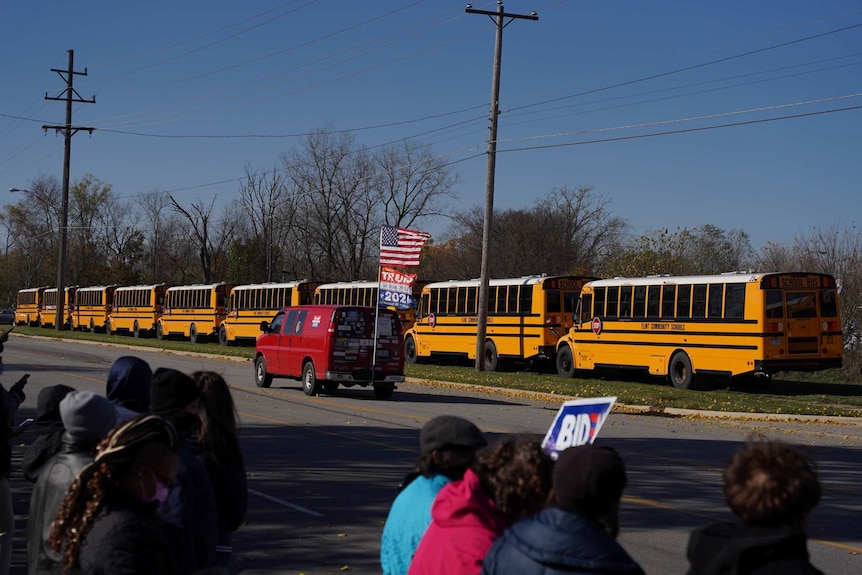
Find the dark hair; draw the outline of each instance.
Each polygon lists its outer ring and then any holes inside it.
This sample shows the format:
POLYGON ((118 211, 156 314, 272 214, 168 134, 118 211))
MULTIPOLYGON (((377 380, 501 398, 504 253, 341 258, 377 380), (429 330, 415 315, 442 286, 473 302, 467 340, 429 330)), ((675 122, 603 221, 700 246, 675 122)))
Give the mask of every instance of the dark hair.
POLYGON ((232 398, 229 386, 220 374, 210 371, 199 371, 190 375, 201 393, 201 404, 203 408, 200 414, 200 427, 199 440, 202 447, 213 454, 216 461, 221 464, 226 464, 242 460, 241 452, 236 434, 238 417, 235 405, 232 398))
POLYGON ((117 490, 134 463, 141 459, 150 459, 163 455, 165 451, 176 452, 178 439, 176 431, 168 421, 158 415, 144 414, 133 418, 115 428, 99 443, 95 460, 81 471, 69 489, 49 533, 48 543, 54 551, 61 552, 64 572, 78 568, 80 547, 109 496, 117 490))
POLYGON ((546 501, 551 487, 553 460, 542 449, 539 441, 520 437, 514 437, 499 441, 478 452, 477 459, 472 468, 478 477, 483 490, 492 499, 497 510, 501 512, 510 524, 539 511, 546 501))
POLYGON ((416 463, 416 471, 427 478, 440 473, 452 480, 462 480, 465 471, 475 460, 476 449, 472 447, 458 447, 453 446, 421 454, 416 463))
POLYGON ((763 526, 791 525, 805 518, 818 503, 821 496, 821 487, 815 471, 807 458, 801 453, 787 444, 773 441, 754 441, 732 456, 724 471, 724 494, 728 506, 745 524, 763 526))

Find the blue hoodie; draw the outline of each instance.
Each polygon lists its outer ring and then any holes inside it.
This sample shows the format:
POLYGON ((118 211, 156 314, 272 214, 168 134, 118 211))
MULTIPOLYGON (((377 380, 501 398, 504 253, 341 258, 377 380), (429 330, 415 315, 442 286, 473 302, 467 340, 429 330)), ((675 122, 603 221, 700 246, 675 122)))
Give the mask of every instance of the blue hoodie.
POLYGON ((151 368, 147 362, 134 356, 121 356, 112 365, 107 382, 107 398, 117 405, 138 413, 149 413, 150 397, 150 391, 153 376, 151 368))

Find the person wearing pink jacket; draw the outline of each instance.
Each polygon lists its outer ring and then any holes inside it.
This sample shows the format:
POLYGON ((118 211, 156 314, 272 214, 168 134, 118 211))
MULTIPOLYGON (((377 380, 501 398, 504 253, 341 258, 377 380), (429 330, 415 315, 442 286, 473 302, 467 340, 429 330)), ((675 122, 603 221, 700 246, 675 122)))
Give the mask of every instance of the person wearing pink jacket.
POLYGON ((432 521, 420 542, 409 568, 408 575, 479 575, 485 556, 493 543, 511 524, 540 510, 547 499, 550 488, 553 461, 542 450, 538 441, 515 437, 503 440, 479 452, 476 463, 466 472, 462 480, 449 483, 440 490, 432 506, 432 521))

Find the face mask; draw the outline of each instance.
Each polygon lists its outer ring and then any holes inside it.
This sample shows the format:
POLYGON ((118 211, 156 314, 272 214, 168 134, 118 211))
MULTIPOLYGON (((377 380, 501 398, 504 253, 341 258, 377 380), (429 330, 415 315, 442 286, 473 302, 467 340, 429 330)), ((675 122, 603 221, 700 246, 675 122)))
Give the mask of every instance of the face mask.
MULTIPOLYGON (((155 489, 153 495, 144 499, 148 502, 163 503, 168 498, 169 488, 166 484, 158 479, 152 469, 148 468, 155 484, 155 489)), ((143 483, 141 481, 141 488, 143 494, 144 492, 143 483)))

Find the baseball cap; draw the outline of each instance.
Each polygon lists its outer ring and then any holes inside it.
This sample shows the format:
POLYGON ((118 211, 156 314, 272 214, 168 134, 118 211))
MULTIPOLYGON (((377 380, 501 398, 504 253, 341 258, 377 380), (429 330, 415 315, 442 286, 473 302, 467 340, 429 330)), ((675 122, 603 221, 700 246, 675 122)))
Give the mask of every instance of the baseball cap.
POLYGON ((480 448, 487 445, 487 441, 477 426, 468 420, 453 415, 442 415, 432 419, 420 430, 420 447, 423 454, 436 450, 454 447, 465 447, 480 448))

